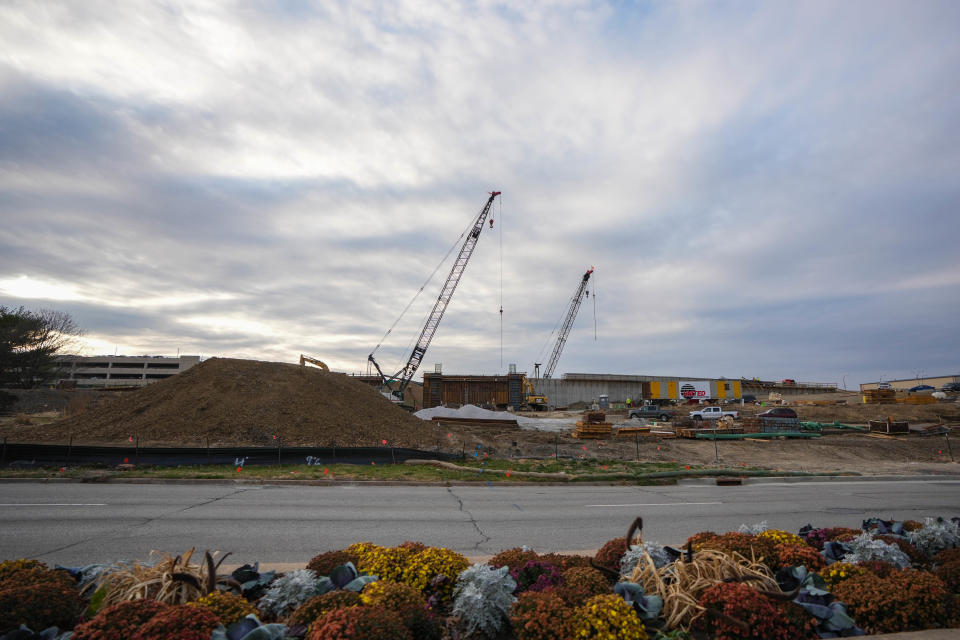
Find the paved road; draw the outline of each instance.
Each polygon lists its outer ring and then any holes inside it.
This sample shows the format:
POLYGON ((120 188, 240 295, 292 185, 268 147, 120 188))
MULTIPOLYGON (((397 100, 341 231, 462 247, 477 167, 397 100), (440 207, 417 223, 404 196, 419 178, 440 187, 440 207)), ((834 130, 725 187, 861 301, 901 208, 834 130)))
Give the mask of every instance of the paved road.
POLYGON ((180 553, 192 547, 234 552, 231 562, 304 563, 316 553, 366 540, 390 546, 408 539, 448 547, 472 556, 493 554, 499 550, 526 544, 541 552, 595 549, 609 539, 623 534, 635 515, 645 517, 645 539, 666 544, 680 544, 692 533, 703 530, 725 531, 766 520, 769 526, 794 531, 804 524, 858 526, 863 518, 875 516, 900 519, 960 515, 960 480, 903 480, 895 481, 774 482, 729 488, 700 483, 666 487, 428 486, 270 486, 219 484, 78 484, 0 483, 0 560, 29 557, 69 566, 123 559, 145 559, 151 549, 180 553))

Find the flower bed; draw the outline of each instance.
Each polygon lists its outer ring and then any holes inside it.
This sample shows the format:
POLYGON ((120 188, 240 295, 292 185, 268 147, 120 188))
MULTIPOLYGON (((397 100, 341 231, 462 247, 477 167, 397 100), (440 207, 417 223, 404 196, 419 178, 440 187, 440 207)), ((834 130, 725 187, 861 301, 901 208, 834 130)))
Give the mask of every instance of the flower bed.
POLYGON ((503 550, 487 563, 472 564, 457 552, 410 541, 392 548, 365 542, 318 554, 305 567, 279 575, 248 564, 225 575, 211 554, 160 555, 147 562, 125 562, 72 569, 51 568, 33 559, 0 562, 0 640, 26 639, 119 640, 128 639, 265 640, 287 638, 358 640, 505 640, 747 638, 787 640, 960 627, 960 520, 928 519, 923 523, 866 520, 861 529, 804 526, 797 534, 756 525, 727 533, 695 532, 681 550, 642 540, 639 518, 624 536, 603 543, 595 557, 540 554, 528 548, 503 550))

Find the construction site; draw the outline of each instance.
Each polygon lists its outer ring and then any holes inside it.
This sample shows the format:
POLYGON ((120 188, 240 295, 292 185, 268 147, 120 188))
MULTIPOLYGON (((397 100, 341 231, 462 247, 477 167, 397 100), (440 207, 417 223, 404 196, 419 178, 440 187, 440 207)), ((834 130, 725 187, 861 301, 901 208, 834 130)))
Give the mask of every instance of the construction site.
POLYGON ((59 388, 5 393, 0 424, 5 460, 8 445, 35 444, 202 448, 247 447, 389 447, 465 456, 468 451, 513 458, 656 460, 702 465, 719 464, 790 470, 884 473, 954 470, 954 453, 951 438, 960 422, 957 394, 884 388, 848 392, 828 383, 674 376, 571 373, 557 375, 558 365, 594 271, 592 266, 581 275, 558 326, 547 363, 535 363, 532 376, 512 365, 508 374, 489 376, 443 374, 439 367, 414 381, 484 228, 497 191, 493 191, 464 235, 452 267, 405 363, 394 374, 385 373, 375 355, 382 342, 367 355, 368 375, 351 375, 332 371, 321 359, 303 354, 287 363, 225 358, 152 359, 148 357, 70 358, 59 388))

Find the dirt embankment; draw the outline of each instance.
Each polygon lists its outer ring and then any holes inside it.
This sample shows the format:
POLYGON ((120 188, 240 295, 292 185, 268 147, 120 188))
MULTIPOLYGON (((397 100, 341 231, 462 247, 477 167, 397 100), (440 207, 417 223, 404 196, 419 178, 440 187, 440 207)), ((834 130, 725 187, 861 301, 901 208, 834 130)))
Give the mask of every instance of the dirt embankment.
POLYGON ((373 388, 344 375, 288 364, 234 359, 212 358, 178 375, 143 388, 104 399, 85 411, 46 425, 11 425, 3 428, 3 435, 17 442, 66 442, 72 435, 74 443, 121 443, 135 436, 143 444, 162 444, 180 446, 227 446, 276 444, 275 435, 287 446, 375 446, 386 440, 393 446, 427 446, 436 440, 434 427, 395 406, 373 388))

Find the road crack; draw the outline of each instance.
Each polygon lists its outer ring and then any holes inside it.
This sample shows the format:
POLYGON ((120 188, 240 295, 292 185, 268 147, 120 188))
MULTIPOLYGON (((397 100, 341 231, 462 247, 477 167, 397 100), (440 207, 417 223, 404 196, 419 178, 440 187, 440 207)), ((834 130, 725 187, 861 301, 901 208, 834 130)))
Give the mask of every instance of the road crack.
POLYGON ((451 487, 447 487, 447 492, 458 502, 459 510, 467 516, 470 522, 481 538, 474 546, 474 551, 481 551, 480 546, 491 540, 491 538, 482 529, 470 510, 465 507, 462 499, 455 493, 451 487))
POLYGON ((143 527, 162 519, 195 508, 204 506, 236 495, 251 489, 248 487, 244 487, 223 495, 219 496, 178 509, 163 513, 151 518, 144 518, 137 522, 130 523, 121 529, 117 529, 113 531, 102 533, 56 548, 43 551, 34 555, 33 557, 38 557, 70 549, 89 542, 108 539, 121 534, 122 532, 143 527))

